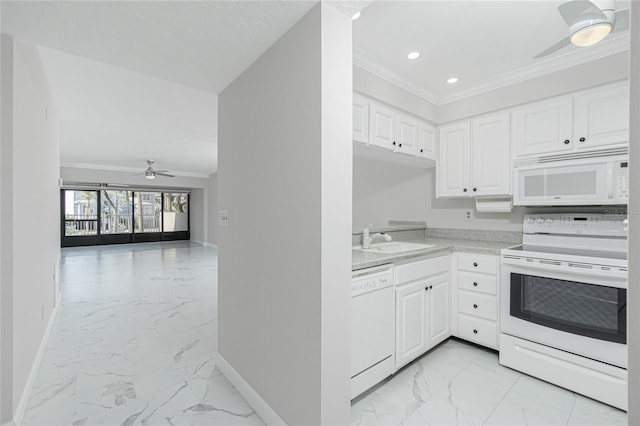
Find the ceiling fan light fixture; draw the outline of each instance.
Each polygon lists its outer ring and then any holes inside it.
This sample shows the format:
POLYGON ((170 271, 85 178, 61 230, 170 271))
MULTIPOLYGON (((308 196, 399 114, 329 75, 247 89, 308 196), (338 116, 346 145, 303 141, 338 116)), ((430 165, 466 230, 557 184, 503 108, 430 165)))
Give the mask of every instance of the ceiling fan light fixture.
POLYGON ((155 173, 152 171, 148 170, 146 171, 145 172, 145 178, 151 180, 155 179, 155 173))
POLYGON ((571 34, 571 43, 580 47, 585 47, 593 45, 604 39, 612 30, 612 25, 608 22, 596 22, 598 23, 591 24, 576 31, 571 34))

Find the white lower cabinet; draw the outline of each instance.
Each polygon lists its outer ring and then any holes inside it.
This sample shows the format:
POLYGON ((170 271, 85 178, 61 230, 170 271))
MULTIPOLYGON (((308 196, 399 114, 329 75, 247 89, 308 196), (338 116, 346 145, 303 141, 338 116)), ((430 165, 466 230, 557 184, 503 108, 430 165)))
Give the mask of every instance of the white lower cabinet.
POLYGON ((455 317, 454 318, 453 334, 458 337, 498 350, 499 330, 498 324, 499 302, 499 256, 462 253, 455 253, 453 259, 454 271, 453 308, 455 317))
POLYGON ((396 368, 399 368, 415 359, 439 343, 451 336, 451 312, 450 305, 451 301, 450 272, 450 255, 446 255, 396 266, 396 368))

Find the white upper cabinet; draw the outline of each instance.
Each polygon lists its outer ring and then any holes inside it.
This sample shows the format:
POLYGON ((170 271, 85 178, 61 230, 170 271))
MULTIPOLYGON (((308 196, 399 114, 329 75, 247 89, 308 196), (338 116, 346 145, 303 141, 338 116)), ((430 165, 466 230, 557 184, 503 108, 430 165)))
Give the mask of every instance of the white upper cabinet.
POLYGON ((514 114, 516 155, 520 156, 572 150, 572 97, 563 97, 530 104, 518 108, 514 114))
POLYGON ((508 113, 501 113, 475 119, 471 123, 471 179, 470 183, 472 196, 504 195, 511 193, 511 167, 509 126, 510 118, 508 113))
POLYGON ((629 103, 628 87, 626 83, 610 85, 525 105, 516 109, 514 113, 515 157, 545 154, 552 154, 592 148, 596 149, 603 146, 628 143, 629 115, 628 103, 629 103))
POLYGON ((464 122, 440 127, 438 134, 437 187, 437 197, 454 197, 467 196, 469 189, 470 128, 470 122, 464 122))
POLYGON ((353 93, 353 141, 385 149, 390 151, 424 159, 435 160, 436 138, 436 127, 414 116, 372 100, 357 93, 353 93))
POLYGON ((589 91, 578 95, 574 99, 574 106, 575 118, 574 122, 575 134, 577 148, 581 149, 606 145, 625 143, 629 142, 629 98, 628 85, 625 83, 589 91))
POLYGON ((419 121, 418 126, 418 137, 417 156, 428 159, 432 160, 436 160, 436 128, 428 123, 423 121, 419 121))
POLYGON ((418 142, 418 120, 411 116, 398 112, 396 115, 396 141, 397 145, 395 147, 397 151, 403 153, 411 155, 416 155, 418 142))
POLYGON ((369 143, 369 101, 365 98, 355 92, 353 95, 353 141, 364 143, 369 143))
POLYGON ((511 170, 509 114, 505 112, 485 116, 472 120, 445 126, 439 128, 437 172, 437 197, 459 197, 507 195, 511 193, 511 170))
POLYGON ((395 112, 391 109, 385 106, 372 102, 370 104, 370 120, 369 143, 372 145, 388 149, 394 150, 397 145, 396 139, 395 120, 395 112))

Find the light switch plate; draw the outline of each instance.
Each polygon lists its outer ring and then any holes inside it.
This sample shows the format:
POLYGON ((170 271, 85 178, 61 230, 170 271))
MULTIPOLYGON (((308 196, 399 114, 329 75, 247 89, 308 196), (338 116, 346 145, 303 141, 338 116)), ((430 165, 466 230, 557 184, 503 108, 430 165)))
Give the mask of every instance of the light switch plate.
POLYGON ((219 210, 219 225, 222 226, 227 227, 229 224, 229 213, 228 209, 223 209, 219 210))

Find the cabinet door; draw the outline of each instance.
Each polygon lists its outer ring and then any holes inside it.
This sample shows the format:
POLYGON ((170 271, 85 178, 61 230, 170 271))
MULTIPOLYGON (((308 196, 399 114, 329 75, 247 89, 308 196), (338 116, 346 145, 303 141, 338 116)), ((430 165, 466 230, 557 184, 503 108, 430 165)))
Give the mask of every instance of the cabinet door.
POLYGON ((394 150, 396 146, 395 133, 395 115, 394 111, 377 103, 371 102, 370 105, 370 120, 369 143, 372 145, 392 150, 394 150))
POLYGON ((355 93, 353 95, 353 141, 364 143, 369 143, 369 101, 365 98, 355 93))
POLYGON ((628 84, 624 84, 606 87, 582 93, 574 97, 575 135, 577 148, 582 149, 605 145, 624 143, 629 143, 629 99, 628 84))
POLYGON ((398 152, 410 155, 416 155, 417 151, 418 137, 418 122, 415 118, 405 114, 400 113, 396 113, 397 150, 398 152))
POLYGON ((509 113, 501 113, 477 119, 472 121, 471 142, 471 195, 478 196, 501 195, 511 194, 511 166, 509 128, 509 113))
POLYGON ((418 124, 418 137, 417 156, 428 159, 435 160, 436 158, 436 131, 435 127, 425 122, 421 121, 418 124))
POLYGON ((451 336, 451 327, 450 276, 448 273, 444 275, 428 280, 429 288, 428 292, 429 296, 427 327, 429 347, 432 347, 445 340, 451 336))
POLYGON ((574 145, 572 138, 572 99, 570 95, 524 106, 515 111, 514 116, 516 156, 523 156, 537 154, 552 153, 572 150, 574 145))
POLYGON ((426 324, 427 294, 427 281, 418 281, 413 283, 396 287, 396 367, 399 367, 411 361, 426 351, 428 347, 426 324))
POLYGON ((465 122, 451 125, 444 126, 439 129, 438 146, 437 177, 437 197, 470 197, 469 186, 470 130, 470 126, 469 122, 465 122))

